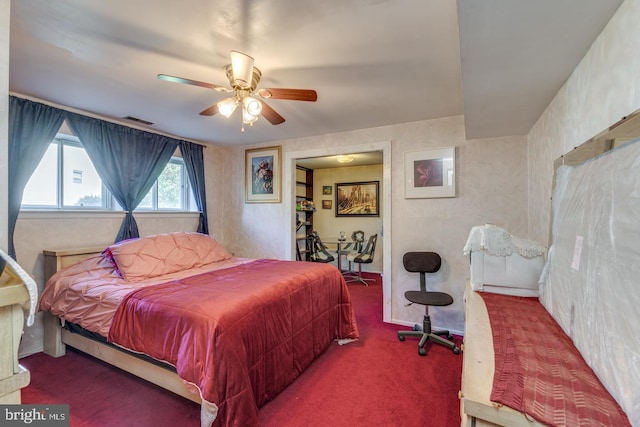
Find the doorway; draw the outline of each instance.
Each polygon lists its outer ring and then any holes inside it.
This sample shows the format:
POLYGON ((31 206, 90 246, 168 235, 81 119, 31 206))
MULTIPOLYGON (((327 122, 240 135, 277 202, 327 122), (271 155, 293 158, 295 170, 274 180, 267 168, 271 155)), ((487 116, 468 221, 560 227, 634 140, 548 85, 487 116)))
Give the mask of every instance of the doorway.
POLYGON ((290 259, 296 259, 296 235, 295 231, 296 217, 295 205, 296 195, 296 164, 304 159, 325 157, 358 153, 382 152, 382 184, 380 194, 381 207, 380 212, 381 222, 378 245, 382 244, 383 254, 382 272, 383 302, 383 321, 390 322, 391 318, 391 229, 391 141, 386 141, 361 145, 343 146, 299 151, 284 153, 283 170, 283 202, 292 208, 288 210, 290 227, 285 231, 285 239, 291 243, 285 249, 285 255, 290 259))

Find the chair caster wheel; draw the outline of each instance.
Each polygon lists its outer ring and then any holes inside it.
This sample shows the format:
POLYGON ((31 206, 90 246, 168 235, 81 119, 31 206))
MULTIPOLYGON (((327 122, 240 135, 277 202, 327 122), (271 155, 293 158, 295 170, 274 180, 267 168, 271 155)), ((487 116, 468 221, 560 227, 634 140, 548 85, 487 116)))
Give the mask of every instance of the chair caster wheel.
POLYGON ((424 348, 420 348, 419 347, 418 352, 420 356, 425 356, 426 354, 426 350, 424 348))
POLYGON ((460 350, 459 348, 454 346, 452 349, 453 353, 457 355, 458 354, 460 354, 460 350))
POLYGON ((454 340, 453 339, 453 336, 449 334, 449 335, 446 336, 446 339, 450 341, 454 340))
POLYGON ((398 337, 399 341, 405 341, 405 339, 404 335, 398 334, 398 337))

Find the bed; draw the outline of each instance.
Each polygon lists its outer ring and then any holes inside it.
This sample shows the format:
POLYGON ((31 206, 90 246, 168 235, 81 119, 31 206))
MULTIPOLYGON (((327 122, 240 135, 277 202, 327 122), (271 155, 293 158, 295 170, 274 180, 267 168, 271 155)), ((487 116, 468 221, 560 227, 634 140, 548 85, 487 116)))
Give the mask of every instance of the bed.
POLYGON ((45 264, 48 278, 40 303, 40 309, 48 313, 45 323, 45 352, 55 356, 64 354, 64 345, 70 345, 201 404, 201 425, 260 425, 258 409, 274 397, 288 385, 333 343, 344 344, 358 339, 358 331, 347 286, 338 270, 326 264, 268 259, 248 259, 233 257, 214 238, 196 233, 170 233, 121 242, 106 248, 75 251, 45 251, 45 264))

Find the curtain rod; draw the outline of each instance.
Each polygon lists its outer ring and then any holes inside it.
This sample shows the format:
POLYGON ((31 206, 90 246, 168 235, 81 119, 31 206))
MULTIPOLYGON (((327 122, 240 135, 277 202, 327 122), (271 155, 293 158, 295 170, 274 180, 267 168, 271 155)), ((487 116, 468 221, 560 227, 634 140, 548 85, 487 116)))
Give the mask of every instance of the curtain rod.
POLYGON ((9 91, 9 95, 28 100, 41 103, 52 107, 79 114, 116 124, 126 126, 131 128, 172 138, 187 141, 207 148, 208 144, 202 142, 189 139, 163 132, 133 125, 128 122, 112 119, 114 118, 107 118, 99 114, 89 113, 85 111, 65 106, 59 104, 33 97, 9 91))

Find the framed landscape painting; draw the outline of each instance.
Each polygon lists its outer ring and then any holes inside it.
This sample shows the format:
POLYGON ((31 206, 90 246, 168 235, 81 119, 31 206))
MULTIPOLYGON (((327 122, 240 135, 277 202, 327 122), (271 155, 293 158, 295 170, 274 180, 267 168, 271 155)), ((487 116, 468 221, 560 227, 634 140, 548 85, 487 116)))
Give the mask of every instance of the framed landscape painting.
POLYGON ((407 152, 406 151, 404 156, 405 182, 405 198, 436 198, 455 197, 455 147, 447 147, 407 152))
POLYGON ((245 203, 279 203, 281 200, 281 146, 245 150, 245 203))

